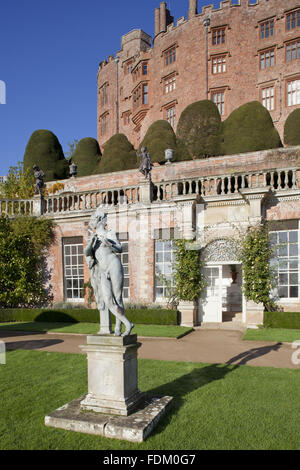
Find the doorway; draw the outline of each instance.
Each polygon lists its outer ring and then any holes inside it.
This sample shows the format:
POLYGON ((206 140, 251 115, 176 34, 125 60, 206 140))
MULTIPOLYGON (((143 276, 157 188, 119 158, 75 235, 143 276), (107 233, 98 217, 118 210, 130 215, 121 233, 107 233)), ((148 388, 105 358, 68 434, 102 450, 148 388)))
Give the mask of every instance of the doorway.
POLYGON ((236 321, 243 321, 243 304, 244 306, 242 291, 242 265, 234 262, 230 264, 209 265, 205 267, 203 272, 207 285, 202 297, 199 301, 199 314, 201 323, 216 323, 236 321))

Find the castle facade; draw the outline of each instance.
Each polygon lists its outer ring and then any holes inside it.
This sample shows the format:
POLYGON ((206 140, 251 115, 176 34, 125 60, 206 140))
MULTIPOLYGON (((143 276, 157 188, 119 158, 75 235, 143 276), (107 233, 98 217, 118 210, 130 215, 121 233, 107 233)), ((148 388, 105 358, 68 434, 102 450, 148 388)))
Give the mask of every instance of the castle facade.
POLYGON ((197 0, 189 0, 188 18, 182 17, 175 23, 164 1, 155 10, 155 34, 153 39, 140 28, 122 36, 120 51, 100 63, 98 71, 98 139, 101 146, 115 133, 124 133, 137 149, 149 126, 155 121, 162 119, 167 120, 175 130, 180 116, 187 105, 199 100, 209 99, 215 102, 224 120, 232 111, 244 103, 255 100, 261 102, 269 111, 282 139, 284 124, 289 114, 300 105, 300 0, 259 0, 255 3, 245 0, 239 0, 238 4, 224 0, 217 9, 210 5, 203 8, 199 13, 197 9, 197 0))

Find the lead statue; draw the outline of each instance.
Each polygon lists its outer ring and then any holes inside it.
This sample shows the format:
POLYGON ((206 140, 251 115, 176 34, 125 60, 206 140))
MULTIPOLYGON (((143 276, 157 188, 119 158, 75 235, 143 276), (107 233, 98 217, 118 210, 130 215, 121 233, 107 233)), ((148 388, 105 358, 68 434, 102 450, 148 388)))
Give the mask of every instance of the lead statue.
POLYGON ((151 162, 151 159, 146 147, 142 147, 141 150, 142 153, 140 154, 137 152, 136 151, 137 156, 141 158, 142 160, 139 170, 145 177, 145 179, 149 179, 151 182, 151 172, 153 165, 151 162))
POLYGON ((37 194, 42 195, 42 190, 44 187, 44 182, 43 178, 45 177, 45 173, 41 170, 40 171, 39 167, 36 165, 33 166, 35 181, 36 179, 35 190, 35 195, 37 194))
POLYGON ((101 315, 106 309, 114 314, 116 318, 116 322, 114 336, 128 336, 134 326, 125 316, 122 292, 124 279, 123 268, 121 261, 117 254, 122 252, 122 246, 117 237, 116 233, 106 228, 107 222, 107 214, 98 209, 91 215, 90 226, 94 231, 89 230, 92 235, 85 250, 85 254, 87 262, 91 275, 91 282, 94 292, 97 305, 101 315), (125 326, 125 331, 122 335, 122 322, 125 326))

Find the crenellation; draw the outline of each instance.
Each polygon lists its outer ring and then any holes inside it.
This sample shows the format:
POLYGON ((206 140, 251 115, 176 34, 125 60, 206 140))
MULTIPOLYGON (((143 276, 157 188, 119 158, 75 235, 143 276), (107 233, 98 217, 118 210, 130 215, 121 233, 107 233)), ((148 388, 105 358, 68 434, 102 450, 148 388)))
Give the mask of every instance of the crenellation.
POLYGON ((186 20, 184 16, 180 17, 177 21, 176 27, 177 27, 186 22, 186 20))
POLYGON ((220 9, 226 9, 231 7, 232 5, 233 7, 232 2, 231 0, 224 0, 220 2, 220 9))

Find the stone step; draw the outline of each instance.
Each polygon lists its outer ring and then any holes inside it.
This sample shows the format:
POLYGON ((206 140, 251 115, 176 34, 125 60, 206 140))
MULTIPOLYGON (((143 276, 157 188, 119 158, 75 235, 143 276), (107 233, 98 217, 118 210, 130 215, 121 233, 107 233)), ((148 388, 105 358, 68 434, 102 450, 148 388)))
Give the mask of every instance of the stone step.
POLYGON ((238 321, 232 322, 227 322, 229 321, 225 322, 218 322, 220 323, 214 322, 209 322, 203 323, 198 327, 195 328, 197 329, 217 329, 232 330, 245 331, 247 327, 244 323, 238 321))

